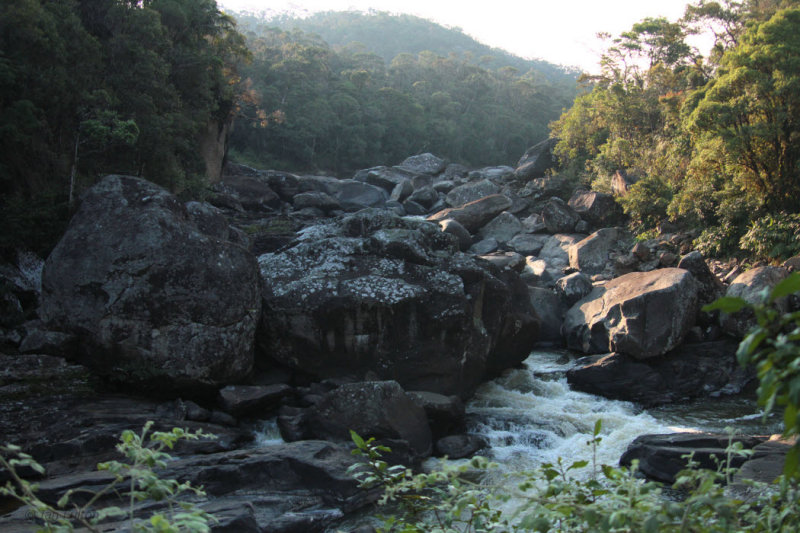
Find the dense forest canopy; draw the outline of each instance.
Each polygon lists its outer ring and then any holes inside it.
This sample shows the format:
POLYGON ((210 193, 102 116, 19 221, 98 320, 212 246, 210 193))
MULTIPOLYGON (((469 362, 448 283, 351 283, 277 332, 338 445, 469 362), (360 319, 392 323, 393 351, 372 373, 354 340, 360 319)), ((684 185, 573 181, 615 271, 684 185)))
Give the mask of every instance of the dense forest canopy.
POLYGON ((265 19, 237 14, 240 29, 245 35, 254 60, 241 71, 261 113, 237 124, 231 143, 235 155, 255 165, 314 171, 320 169, 339 174, 381 164, 394 164, 412 154, 429 151, 455 162, 476 166, 515 163, 527 147, 548 137, 548 126, 575 97, 577 73, 551 64, 524 60, 486 47, 459 32, 415 17, 382 13, 323 13, 304 19, 265 19))
POLYGON ((668 218, 688 228, 703 229, 696 245, 711 255, 736 253, 742 249, 761 258, 778 259, 800 252, 800 94, 800 3, 796 0, 755 0, 714 2, 703 0, 688 6, 684 18, 674 23, 663 19, 646 19, 613 40, 602 59, 602 74, 588 79, 585 93, 552 126, 552 135, 560 139, 556 148, 566 174, 596 189, 610 191, 614 176, 626 176, 633 183, 621 202, 639 230, 646 231, 668 218), (688 36, 700 32, 711 32, 716 42, 707 58, 687 44, 688 36))

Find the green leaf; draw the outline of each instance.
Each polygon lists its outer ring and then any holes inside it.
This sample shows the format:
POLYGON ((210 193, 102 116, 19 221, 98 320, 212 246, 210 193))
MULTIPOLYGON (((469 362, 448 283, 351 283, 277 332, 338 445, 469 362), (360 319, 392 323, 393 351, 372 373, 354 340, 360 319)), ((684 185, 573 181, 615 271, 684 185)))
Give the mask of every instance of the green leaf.
POLYGON ((773 302, 779 299, 794 293, 800 291, 800 273, 796 272, 790 275, 775 286, 772 290, 769 297, 769 301, 773 302))
POLYGON ((595 423, 593 432, 593 436, 597 437, 600 433, 602 426, 602 419, 598 419, 595 423))
POLYGON ((785 460, 783 472, 787 478, 795 478, 800 476, 800 469, 798 469, 798 465, 800 462, 800 448, 797 444, 791 448, 787 454, 785 460))
POLYGON ((576 461, 571 464, 567 469, 568 470, 576 469, 580 469, 585 467, 590 463, 586 460, 579 460, 581 461, 576 461))
POLYGON ((359 449, 364 449, 366 446, 364 441, 362 437, 352 430, 350 430, 350 433, 351 439, 354 443, 359 449))
POLYGON ((749 305, 744 299, 736 297, 723 297, 701 308, 705 312, 710 312, 718 310, 730 314, 740 311, 749 305))

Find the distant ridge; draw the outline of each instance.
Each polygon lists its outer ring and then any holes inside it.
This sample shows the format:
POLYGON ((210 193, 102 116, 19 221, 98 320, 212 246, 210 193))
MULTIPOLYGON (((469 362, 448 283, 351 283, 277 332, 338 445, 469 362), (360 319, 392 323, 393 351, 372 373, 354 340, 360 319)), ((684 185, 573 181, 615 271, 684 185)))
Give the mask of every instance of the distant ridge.
POLYGON ((236 14, 243 29, 254 23, 264 23, 286 30, 297 30, 318 35, 332 47, 337 48, 361 42, 366 49, 380 56, 389 64, 397 55, 405 53, 416 55, 423 51, 430 51, 443 56, 453 53, 461 57, 471 57, 470 62, 490 70, 496 70, 506 67, 514 67, 521 75, 532 70, 549 83, 556 85, 564 84, 573 85, 581 73, 579 69, 556 64, 540 59, 526 59, 497 48, 493 48, 481 43, 458 28, 449 28, 437 23, 412 15, 372 11, 366 13, 354 11, 328 11, 302 17, 285 14, 266 19, 247 14, 236 14))

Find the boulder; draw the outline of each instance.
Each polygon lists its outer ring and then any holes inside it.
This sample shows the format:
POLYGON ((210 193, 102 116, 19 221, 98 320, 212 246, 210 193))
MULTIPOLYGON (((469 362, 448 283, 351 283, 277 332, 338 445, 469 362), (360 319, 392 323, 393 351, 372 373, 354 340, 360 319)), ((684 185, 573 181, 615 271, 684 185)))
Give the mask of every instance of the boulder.
POLYGON ((415 404, 423 408, 428 419, 433 438, 437 439, 463 430, 465 422, 465 409, 464 404, 458 396, 445 396, 440 394, 424 391, 408 391, 407 394, 415 404))
POLYGON ((459 207, 471 202, 493 195, 500 193, 500 188, 495 184, 488 180, 481 180, 456 187, 446 194, 446 203, 452 207, 459 207))
POLYGON ((573 234, 557 234, 548 238, 541 250, 539 251, 538 258, 544 260, 554 268, 561 268, 569 265, 569 250, 575 244, 585 238, 585 235, 573 234))
POLYGON ((446 161, 430 153, 424 153, 406 158, 399 166, 402 168, 418 174, 426 174, 435 176, 443 172, 447 166, 446 161))
POLYGON ((701 305, 709 304, 724 294, 725 288, 723 284, 711 271, 702 255, 699 251, 693 251, 682 257, 678 265, 679 268, 689 271, 694 277, 698 284, 698 291, 699 301, 701 305))
POLYGON ((515 236, 507 243, 509 247, 516 252, 526 256, 538 254, 550 238, 550 236, 542 235, 534 235, 526 233, 520 233, 515 236))
POLYGON ((461 459, 471 457, 478 453, 482 449, 487 448, 489 444, 486 438, 479 435, 469 434, 463 434, 461 435, 453 435, 441 438, 435 443, 435 451, 438 457, 446 457, 451 460, 461 459))
POLYGON ((366 183, 382 188, 388 193, 391 193, 395 187, 405 181, 409 181, 416 174, 398 167, 376 167, 367 171, 366 179, 366 183))
POLYGON ((382 207, 388 198, 388 193, 382 188, 366 183, 347 180, 343 180, 342 186, 335 196, 345 211, 356 211, 367 208, 382 207))
POLYGON ((591 293, 593 286, 591 279, 585 274, 581 272, 576 272, 559 279, 556 283, 556 292, 567 307, 572 307, 575 303, 591 293))
POLYGON ((412 216, 423 216, 428 213, 428 209, 422 205, 414 201, 410 200, 406 200, 402 205, 403 208, 406 214, 412 216))
MULTIPOLYGON (((634 460, 639 460, 639 471, 650 479, 669 484, 675 483, 678 472, 688 467, 688 455, 693 453, 693 460, 699 463, 699 467, 716 471, 718 467, 718 461, 727 457, 726 450, 730 441, 741 443, 744 449, 752 449, 767 439, 763 437, 747 436, 730 436, 726 434, 696 433, 674 433, 672 434, 652 434, 639 436, 632 442, 620 459, 620 466, 630 466, 634 460)), ((744 464, 747 457, 732 453, 730 467, 738 468, 744 464)))
POLYGON ((622 228, 602 228, 569 248, 570 266, 588 275, 599 274, 606 270, 612 270, 612 254, 628 247, 628 241, 633 239, 628 232, 622 228))
POLYGON ((341 180, 337 178, 325 176, 304 175, 297 177, 297 193, 316 192, 321 192, 334 197, 340 190, 343 184, 348 182, 348 180, 341 180))
POLYGON ((568 205, 584 220, 593 226, 597 228, 617 225, 623 221, 624 214, 621 208, 615 199, 613 195, 594 191, 576 191, 574 195, 569 199, 568 205))
POLYGON ((555 165, 556 161, 552 151, 558 140, 554 138, 550 138, 535 145, 527 150, 518 162, 515 170, 515 174, 518 179, 525 180, 544 177, 546 171, 550 169, 555 165))
POLYGON ((562 200, 560 198, 554 197, 547 202, 542 210, 541 216, 548 232, 552 234, 572 232, 580 219, 579 215, 562 200))
POLYGON ((567 371, 567 380, 574 389, 612 399, 635 402, 647 406, 651 406, 688 400, 701 397, 740 393, 754 377, 753 369, 745 370, 739 366, 735 356, 738 345, 730 340, 695 344, 685 344, 662 356, 642 361, 617 353, 592 358, 588 362, 567 371))
POLYGON ((294 208, 298 210, 308 208, 315 208, 319 209, 325 213, 342 208, 340 202, 325 192, 306 192, 304 193, 299 193, 293 197, 293 202, 294 208))
POLYGON ((524 197, 530 197, 536 199, 542 198, 543 199, 563 195, 569 188, 569 184, 562 176, 546 176, 548 177, 537 178, 530 181, 518 192, 519 196, 524 197))
MULTIPOLYGON (((764 291, 772 288, 788 276, 789 272, 782 267, 762 266, 747 271, 737 276, 731 283, 726 292, 725 297, 739 297, 752 304, 762 303, 764 291)), ((752 312, 747 309, 734 314, 720 313, 720 324, 725 332, 738 338, 743 338, 749 329, 755 325, 755 319, 752 312)), ((777 304, 780 310, 784 312, 788 310, 788 299, 781 299, 777 304)))
POLYGON ((541 214, 534 213, 522 220, 523 226, 527 232, 532 233, 538 233, 545 232, 547 228, 541 215, 541 214))
MULTIPOLYGON (((212 186, 216 196, 228 196, 238 205, 247 210, 261 211, 265 210, 269 211, 280 208, 281 198, 270 186, 270 179, 262 174, 253 176, 245 175, 223 176, 222 181, 212 186)), ((211 202, 215 205, 230 203, 230 201, 215 201, 212 196, 211 202)))
POLYGON ((428 187, 423 187, 416 190, 408 197, 408 200, 415 202, 423 206, 424 208, 429 209, 439 200, 439 196, 432 186, 426 186, 428 187))
POLYGON ((77 335, 80 340, 79 359, 97 371, 129 383, 145 382, 167 387, 215 386, 244 378, 253 366, 253 341, 260 308, 260 296, 257 263, 243 247, 201 233, 190 220, 184 206, 170 193, 143 179, 125 176, 107 176, 86 193, 66 232, 46 262, 43 274, 42 317, 51 329, 77 335))
POLYGON ((249 416, 260 418, 267 418, 272 411, 276 410, 281 400, 292 393, 292 388, 284 384, 262 386, 258 385, 230 385, 223 388, 219 391, 219 397, 222 409, 236 417, 249 416))
POLYGON ((462 251, 466 251, 472 244, 472 235, 459 223, 452 219, 439 220, 439 224, 443 232, 453 235, 457 239, 459 248, 462 251))
POLYGON ((421 459, 432 454, 432 437, 425 410, 406 394, 396 381, 374 381, 344 384, 323 396, 317 404, 310 408, 308 426, 312 437, 337 442, 351 442, 350 431, 354 431, 364 438, 373 437, 380 440, 388 439, 406 441, 414 454, 421 459))
POLYGON ((522 225, 518 218, 512 214, 507 212, 503 212, 489 222, 478 231, 478 237, 482 239, 493 238, 497 240, 500 244, 505 244, 522 231, 522 225))
POLYGON ((539 344, 545 344, 557 346, 562 346, 564 342, 561 332, 565 310, 565 307, 557 294, 552 289, 537 287, 530 287, 528 290, 531 304, 537 314, 540 318, 539 335, 539 344))
POLYGON ((495 217, 510 207, 512 203, 510 199, 503 195, 496 194, 479 199, 456 208, 445 209, 434 214, 428 217, 428 220, 435 221, 451 218, 457 221, 470 232, 474 233, 495 217))
POLYGON ((498 250, 500 245, 498 241, 494 237, 489 237, 489 238, 481 240, 471 245, 468 250, 470 253, 481 256, 488 254, 494 253, 498 250))
POLYGON ((458 252, 456 239, 427 221, 400 218, 384 211, 366 211, 305 229, 291 248, 258 257, 264 286, 263 315, 258 335, 262 361, 272 360, 320 378, 347 377, 362 380, 369 372, 381 379, 397 380, 404 388, 467 396, 495 366, 523 361, 534 342, 537 320, 529 302, 517 299, 520 281, 516 272, 499 271, 490 264, 458 252))
POLYGON ((406 200, 414 191, 413 185, 410 180, 403 180, 395 186, 390 195, 389 200, 393 201, 402 202, 406 200))
POLYGON ((596 288, 586 297, 575 304, 567 313, 564 326, 566 341, 569 348, 586 353, 604 353, 615 351, 629 355, 636 359, 645 359, 664 354, 679 345, 694 323, 698 305, 698 293, 696 283, 689 271, 673 268, 647 272, 634 272, 614 279, 596 288))

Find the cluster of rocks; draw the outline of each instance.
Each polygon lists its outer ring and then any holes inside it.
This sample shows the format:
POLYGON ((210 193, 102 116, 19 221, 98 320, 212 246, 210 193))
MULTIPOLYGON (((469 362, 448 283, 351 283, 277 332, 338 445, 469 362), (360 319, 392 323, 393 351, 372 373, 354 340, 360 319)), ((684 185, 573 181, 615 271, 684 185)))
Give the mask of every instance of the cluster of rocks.
MULTIPOLYGON (((0 394, 28 415, 2 410, 12 440, 35 447, 56 475, 91 464, 118 431, 152 418, 161 426, 190 425, 224 436, 219 444, 193 447, 170 473, 204 482, 230 531, 316 531, 370 500, 345 473, 350 429, 391 446, 396 461, 415 464, 432 454, 466 457, 486 445, 478 436, 464 434, 464 402, 481 382, 523 361, 537 343, 564 346, 594 357, 568 373, 573 386, 594 393, 651 404, 739 390, 752 376, 735 366, 733 345, 722 334, 742 335, 748 316, 718 317, 701 312, 700 307, 726 292, 752 299, 762 287, 776 283, 787 271, 767 266, 738 276, 726 289, 691 245, 691 235, 667 234, 639 243, 622 227, 623 216, 613 196, 590 191, 571 191, 568 181, 544 173, 551 164, 552 140, 531 148, 516 166, 470 170, 424 153, 395 166, 359 170, 352 179, 297 175, 230 165, 206 202, 182 202, 156 185, 130 176, 108 176, 86 193, 64 237, 47 260, 40 279, 35 262, 3 270, 3 305, 10 310, 0 338, 7 360, 0 394), (42 413, 49 400, 41 399, 31 369, 64 378, 58 398, 81 421, 60 425, 42 413), (277 416, 283 443, 265 450, 241 448, 249 440, 240 422, 277 416), (97 377, 119 389, 170 400, 165 404, 98 393, 97 377), (218 479, 238 480, 240 476, 253 479, 238 487, 218 479)), ((48 480, 54 491, 90 483, 79 475, 48 480)))

